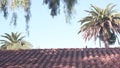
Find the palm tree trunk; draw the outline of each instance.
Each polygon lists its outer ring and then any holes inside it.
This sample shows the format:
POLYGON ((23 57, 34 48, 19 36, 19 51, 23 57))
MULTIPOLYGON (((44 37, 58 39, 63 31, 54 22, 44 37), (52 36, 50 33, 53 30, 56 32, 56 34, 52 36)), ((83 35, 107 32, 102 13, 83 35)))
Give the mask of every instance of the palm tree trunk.
POLYGON ((106 49, 109 48, 109 44, 108 41, 104 41, 105 47, 106 49))
POLYGON ((107 39, 108 38, 104 36, 103 39, 105 46, 106 49, 109 48, 109 44, 107 39))

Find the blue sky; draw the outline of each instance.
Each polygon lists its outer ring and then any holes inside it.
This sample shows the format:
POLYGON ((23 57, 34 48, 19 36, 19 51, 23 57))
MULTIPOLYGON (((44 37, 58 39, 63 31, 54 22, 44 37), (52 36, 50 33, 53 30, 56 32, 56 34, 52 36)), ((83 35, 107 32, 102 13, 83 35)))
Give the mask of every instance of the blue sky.
MULTIPOLYGON (((29 23, 30 27, 29 29, 30 33, 30 36, 28 37, 26 36, 25 40, 26 40, 32 43, 33 44, 33 48, 82 48, 86 46, 87 45, 89 47, 99 47, 98 42, 95 44, 93 40, 89 41, 90 42, 85 42, 83 39, 81 34, 77 34, 80 28, 80 23, 77 22, 88 14, 83 10, 89 10, 90 8, 90 4, 96 5, 102 8, 104 8, 107 4, 112 3, 118 5, 114 8, 119 12, 120 12, 120 8, 119 1, 117 0, 104 0, 106 1, 98 0, 79 0, 79 1, 75 8, 76 10, 75 15, 74 13, 74 18, 72 19, 70 24, 65 22, 65 16, 63 12, 63 7, 61 7, 60 15, 57 16, 53 18, 50 15, 50 11, 46 5, 43 5, 43 0, 30 0, 32 1, 31 10, 31 15, 32 13, 31 19, 29 23)), ((9 14, 8 20, 5 20, 2 15, 1 13, 0 17, 1 24, 0 27, 1 27, 0 32, 1 35, 5 33, 16 32, 22 32, 24 36, 25 35, 28 35, 25 32, 25 25, 24 14, 23 10, 19 9, 16 11, 18 14, 18 18, 19 16, 17 23, 18 23, 17 27, 15 27, 11 25, 9 25, 11 14, 9 14)))

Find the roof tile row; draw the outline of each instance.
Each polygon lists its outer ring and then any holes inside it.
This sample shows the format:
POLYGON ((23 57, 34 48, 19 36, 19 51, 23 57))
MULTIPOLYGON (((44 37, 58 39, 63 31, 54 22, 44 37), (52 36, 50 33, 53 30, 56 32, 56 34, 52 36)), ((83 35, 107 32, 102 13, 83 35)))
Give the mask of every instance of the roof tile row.
POLYGON ((73 48, 69 49, 40 49, 24 50, 6 50, 2 51, 1 49, 0 54, 0 68, 120 68, 120 48, 111 48, 107 49, 103 48, 86 48, 82 49, 78 48, 74 49, 76 48, 73 48))

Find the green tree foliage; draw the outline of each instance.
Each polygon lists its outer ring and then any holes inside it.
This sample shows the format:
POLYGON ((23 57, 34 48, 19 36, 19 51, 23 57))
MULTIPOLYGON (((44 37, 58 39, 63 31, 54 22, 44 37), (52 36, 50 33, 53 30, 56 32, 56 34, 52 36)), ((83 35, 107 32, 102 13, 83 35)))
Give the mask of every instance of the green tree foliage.
POLYGON ((50 12, 51 16, 55 17, 53 16, 57 16, 57 15, 60 11, 60 3, 63 3, 64 5, 64 7, 66 19, 67 23, 68 21, 69 23, 72 16, 74 7, 77 2, 77 0, 43 0, 43 1, 47 6, 48 4, 49 9, 51 9, 51 14, 50 12))
MULTIPOLYGON (((0 11, 2 11, 5 18, 7 19, 8 15, 10 12, 10 10, 8 13, 8 9, 11 9, 11 7, 13 12, 11 22, 12 23, 16 26, 17 24, 17 19, 18 17, 16 12, 14 11, 20 7, 24 9, 25 13, 26 26, 26 30, 28 33, 29 36, 29 32, 28 28, 29 30, 29 25, 28 25, 30 18, 31 14, 30 10, 31 6, 30 8, 31 4, 31 0, 0 0, 0 11)), ((60 3, 63 3, 64 5, 66 20, 68 22, 69 22, 71 18, 73 13, 73 9, 75 5, 77 2, 77 0, 43 0, 43 3, 47 5, 48 5, 48 6, 51 11, 51 16, 53 16, 53 17, 58 15, 60 11, 60 3)))
POLYGON ((1 35, 1 37, 5 38, 7 40, 0 40, 1 42, 1 49, 13 50, 24 49, 30 49, 32 45, 28 42, 22 39, 25 37, 20 35, 22 34, 20 33, 13 33, 13 32, 10 34, 5 33, 5 35, 1 35))
POLYGON ((3 15, 7 20, 8 14, 11 12, 7 12, 10 10, 7 10, 12 8, 13 14, 12 13, 11 23, 13 23, 16 27, 17 23, 17 19, 18 17, 16 12, 15 11, 16 9, 20 7, 24 9, 25 13, 26 27, 26 32, 27 30, 29 35, 29 30, 28 32, 29 27, 28 23, 30 19, 31 14, 30 9, 31 1, 29 0, 0 0, 0 11, 4 12, 3 13, 3 15))
MULTIPOLYGON (((108 4, 105 9, 102 9, 96 6, 91 5, 91 10, 84 10, 89 13, 89 16, 84 17, 83 19, 78 22, 81 22, 81 26, 82 25, 80 30, 79 33, 82 32, 83 34, 83 36, 85 40, 90 40, 93 36, 94 38, 95 42, 98 37, 100 42, 101 41, 105 42, 104 43, 106 48, 110 47, 108 46, 115 43, 117 38, 118 38, 118 34, 120 34, 120 13, 118 13, 118 12, 114 10, 115 5, 109 4, 108 4)), ((119 43, 119 38, 118 41, 119 43)), ((101 42, 100 43, 101 46, 101 42)))

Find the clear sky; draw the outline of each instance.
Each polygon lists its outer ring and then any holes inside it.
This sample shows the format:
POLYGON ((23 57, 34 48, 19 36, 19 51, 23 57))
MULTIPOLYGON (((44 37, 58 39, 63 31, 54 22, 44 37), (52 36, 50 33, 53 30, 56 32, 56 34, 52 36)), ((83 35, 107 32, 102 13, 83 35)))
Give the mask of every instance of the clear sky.
MULTIPOLYGON (((96 5, 102 8, 104 8, 107 4, 112 3, 118 5, 114 8, 119 12, 120 12, 120 7, 119 0, 79 0, 79 1, 75 8, 76 10, 75 15, 74 13, 74 18, 72 19, 71 24, 65 22, 65 16, 63 12, 63 7, 61 7, 60 15, 57 16, 53 18, 50 15, 50 11, 46 5, 43 5, 43 0, 30 0, 32 1, 31 10, 31 15, 32 13, 31 19, 29 23, 30 27, 30 36, 28 37, 26 36, 25 40, 26 40, 32 43, 33 44, 33 48, 82 48, 87 46, 90 47, 99 47, 98 42, 95 44, 93 40, 88 42, 85 42, 82 37, 81 34, 77 34, 80 28, 80 23, 77 22, 88 14, 83 10, 90 10, 90 4, 96 5)), ((25 35, 28 35, 25 32, 25 25, 24 14, 23 10, 19 9, 17 10, 19 11, 15 11, 18 13, 18 22, 17 20, 18 25, 19 26, 15 27, 9 24, 10 20, 11 14, 9 14, 8 20, 5 20, 2 15, 1 13, 0 17, 1 24, 0 27, 1 27, 0 32, 1 35, 5 33, 16 32, 22 32, 24 36, 25 35)))

